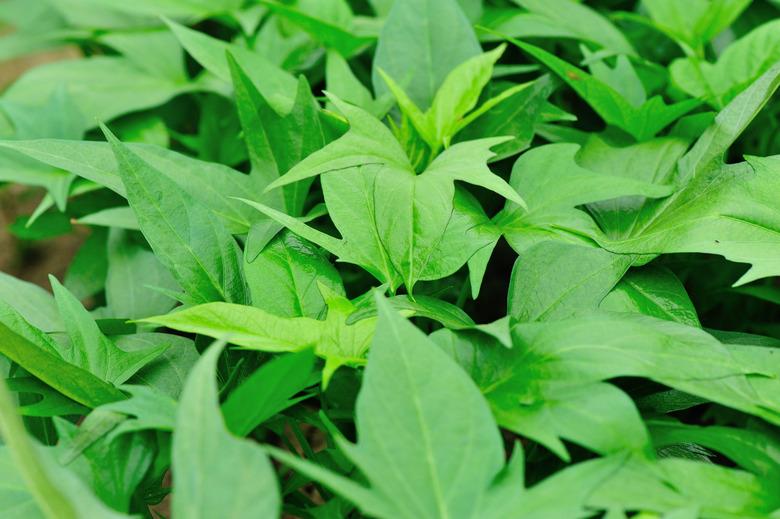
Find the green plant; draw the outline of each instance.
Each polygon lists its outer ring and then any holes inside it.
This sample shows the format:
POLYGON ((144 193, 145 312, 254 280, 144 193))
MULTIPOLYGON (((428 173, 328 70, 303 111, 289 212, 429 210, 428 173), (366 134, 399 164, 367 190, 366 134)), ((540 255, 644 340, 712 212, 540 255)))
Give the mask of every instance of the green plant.
POLYGON ((81 236, 80 250, 48 290, 0 271, 0 511, 4 518, 218 517, 538 518, 759 518, 780 516, 780 287, 780 145, 776 91, 780 85, 780 4, 766 0, 132 0, 7 0, 0 5, 0 21, 11 29, 0 39, 0 57, 11 58, 70 45, 80 57, 31 67, 0 95, 0 181, 6 198, 20 192, 37 195, 38 206, 8 226, 22 250, 63 234, 81 236))

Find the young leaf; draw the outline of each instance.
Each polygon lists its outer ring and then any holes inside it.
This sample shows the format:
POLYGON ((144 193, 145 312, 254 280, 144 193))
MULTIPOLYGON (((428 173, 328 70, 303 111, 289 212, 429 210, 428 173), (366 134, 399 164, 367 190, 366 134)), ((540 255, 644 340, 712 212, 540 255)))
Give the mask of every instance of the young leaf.
POLYGON ((377 98, 388 92, 388 87, 379 74, 380 69, 399 83, 414 103, 424 110, 430 106, 437 91, 447 75, 459 64, 481 52, 479 44, 468 20, 455 0, 399 0, 394 3, 380 34, 373 66, 373 84, 377 98))
POLYGON ((237 518, 279 517, 280 501, 276 479, 272 465, 261 448, 252 442, 234 437, 228 431, 219 408, 215 374, 217 359, 223 348, 222 344, 215 344, 208 349, 195 366, 189 376, 179 404, 172 448, 173 470, 177 475, 173 495, 173 513, 179 517, 198 518, 208 518, 226 515, 237 518))

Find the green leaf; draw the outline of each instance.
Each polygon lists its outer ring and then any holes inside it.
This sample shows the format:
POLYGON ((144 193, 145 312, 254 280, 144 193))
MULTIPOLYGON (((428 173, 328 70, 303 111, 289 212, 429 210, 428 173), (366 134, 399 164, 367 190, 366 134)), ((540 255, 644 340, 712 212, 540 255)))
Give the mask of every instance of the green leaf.
MULTIPOLYGON (((358 398, 356 417, 359 441, 356 445, 340 440, 338 445, 357 465, 370 483, 370 489, 360 487, 359 493, 342 493, 346 489, 334 488, 369 514, 384 517, 474 517, 490 484, 503 465, 503 449, 498 430, 483 399, 469 378, 418 330, 404 320, 382 300, 377 300, 380 318, 362 388, 358 398), (457 401, 462 413, 443 413, 442 405, 451 399, 457 401), (420 441, 407 441, 411 437, 420 441)), ((330 478, 308 474, 328 485, 330 478)))
POLYGON ((124 394, 113 386, 105 382, 91 373, 65 361, 53 353, 45 350, 9 329, 5 324, 0 324, 0 352, 39 379, 66 396, 79 403, 91 408, 110 402, 125 399, 124 394))
MULTIPOLYGON (((252 167, 252 176, 257 179, 257 189, 263 189, 286 173, 303 159, 321 148, 325 145, 325 135, 320 121, 318 104, 312 95, 309 85, 303 76, 298 84, 295 100, 291 110, 283 114, 278 113, 255 87, 232 55, 228 53, 228 60, 235 90, 236 102, 252 167)), ((302 183, 286 186, 282 192, 282 200, 272 192, 265 195, 264 202, 295 216, 301 215, 311 183, 302 183)))
POLYGON ((702 53, 703 46, 734 22, 739 15, 750 5, 751 0, 692 0, 684 5, 674 0, 643 0, 642 4, 647 10, 656 28, 660 30, 676 41, 686 53, 702 53))
POLYGON ((262 366, 249 376, 231 393, 222 406, 222 410, 227 428, 235 434, 243 437, 253 431, 256 427, 275 415, 302 400, 308 396, 294 397, 311 383, 315 357, 310 349, 296 353, 288 354, 275 358, 262 366))
POLYGON ((661 267, 647 266, 640 269, 630 271, 601 302, 600 308, 605 310, 634 312, 698 327, 701 326, 697 314, 696 310, 680 280, 669 270, 661 267))
POLYGON ((292 107, 296 90, 294 77, 264 58, 261 54, 235 44, 228 43, 214 38, 206 34, 186 27, 170 20, 165 21, 181 44, 193 58, 207 70, 225 82, 231 83, 231 74, 226 55, 227 51, 233 55, 243 70, 247 71, 252 81, 256 87, 274 108, 286 113, 292 107))
POLYGON ((363 109, 377 117, 383 116, 389 109, 390 96, 386 95, 379 99, 375 99, 367 87, 356 77, 345 58, 336 51, 328 51, 327 56, 325 74, 327 91, 347 102, 363 109))
POLYGON ((770 486, 749 473, 709 463, 684 459, 673 458, 661 460, 655 465, 636 459, 624 464, 590 495, 588 500, 591 507, 626 512, 639 509, 675 517, 723 517, 756 518, 765 517, 775 509, 778 503, 770 486))
POLYGON ((413 102, 423 110, 430 106, 438 89, 450 72, 458 65, 482 52, 469 22, 455 0, 397 0, 393 5, 383 26, 378 42, 373 67, 373 83, 376 96, 380 97, 388 91, 387 86, 378 73, 380 69, 399 83, 413 102))
POLYGON ((98 121, 107 121, 120 115, 161 105, 177 95, 194 89, 190 84, 152 75, 133 64, 129 59, 122 57, 99 56, 86 59, 56 62, 33 68, 13 84, 4 94, 4 100, 31 105, 43 104, 56 89, 64 87, 90 127, 96 126, 98 121))
POLYGON ((588 215, 573 207, 626 196, 665 197, 673 192, 673 186, 653 183, 652 179, 633 178, 622 173, 618 170, 590 170, 579 165, 576 160, 580 147, 575 144, 560 143, 537 147, 522 155, 513 166, 510 184, 526 201, 528 208, 524 209, 510 204, 496 217, 495 222, 504 232, 507 240, 516 251, 521 252, 536 243, 554 238, 572 243, 592 245, 591 238, 602 234, 588 215), (556 175, 539 175, 540 171, 554 171, 556 175))
POLYGON ((774 435, 766 431, 758 430, 749 430, 718 426, 700 427, 669 421, 662 421, 658 420, 648 423, 655 447, 660 448, 671 445, 685 443, 694 443, 721 453, 736 463, 742 468, 776 483, 780 480, 780 443, 774 435))
POLYGON ((0 381, 0 427, 5 445, 3 449, 13 461, 16 469, 15 477, 22 480, 27 491, 16 497, 17 503, 21 502, 35 516, 45 517, 49 519, 76 519, 80 517, 99 517, 109 519, 117 519, 130 517, 110 509, 96 497, 79 477, 60 465, 41 447, 28 437, 4 382, 0 381), (28 503, 29 497, 23 494, 28 493, 33 497, 35 505, 28 503))
POLYGON ((723 164, 724 153, 768 100, 780 84, 780 66, 775 66, 725 108, 692 148, 679 162, 677 180, 683 187, 673 196, 663 202, 650 205, 643 209, 638 218, 643 224, 635 228, 631 236, 618 240, 606 240, 597 238, 605 248, 618 253, 647 254, 689 252, 719 254, 732 261, 751 263, 752 267, 736 282, 742 284, 764 277, 780 273, 777 251, 778 243, 776 235, 780 225, 773 203, 766 197, 776 190, 780 161, 775 157, 764 158, 752 157, 746 162, 734 164, 723 164))
POLYGON ((63 331, 64 327, 55 302, 51 294, 39 286, 16 278, 0 271, 0 299, 12 307, 27 321, 35 327, 45 332, 63 331))
POLYGON ((525 322, 551 320, 571 317, 579 312, 596 310, 604 299, 621 279, 635 260, 633 256, 613 254, 602 249, 549 241, 539 243, 521 252, 514 266, 510 280, 508 300, 508 314, 518 321, 525 322))
POLYGON ((375 319, 366 319, 350 325, 346 320, 356 309, 353 303, 337 292, 333 292, 324 285, 319 285, 319 289, 328 308, 326 320, 318 320, 305 317, 279 317, 254 307, 223 303, 213 303, 191 307, 171 314, 144 319, 143 321, 187 332, 202 334, 250 349, 269 352, 294 352, 314 347, 315 353, 327 361, 323 372, 323 386, 327 385, 333 373, 342 365, 365 365, 365 358, 375 327, 375 319))
POLYGON ((780 20, 773 20, 759 26, 726 48, 714 64, 695 57, 682 58, 674 61, 670 67, 671 77, 675 84, 692 96, 705 99, 716 108, 721 108, 756 80, 780 59, 780 20))
MULTIPOLYGON (((375 38, 358 34, 354 30, 351 16, 340 19, 338 25, 333 21, 320 18, 304 10, 294 8, 276 1, 263 0, 262 4, 266 6, 275 14, 282 17, 299 26, 328 49, 334 49, 347 58, 352 56, 373 42, 375 38)), ((345 9, 349 9, 347 2, 343 2, 345 9)))
POLYGON ((587 6, 572 0, 512 0, 517 4, 526 9, 529 13, 516 16, 515 23, 524 30, 509 35, 516 37, 524 37, 545 36, 531 29, 539 24, 552 27, 559 32, 559 36, 567 36, 595 43, 606 50, 616 54, 635 55, 636 51, 620 30, 615 27, 608 19, 587 6))
POLYGON ((309 156, 269 187, 273 188, 320 175, 326 204, 331 218, 342 236, 341 241, 315 230, 284 214, 257 203, 250 204, 296 233, 337 255, 340 260, 360 265, 382 282, 388 282, 394 291, 403 283, 411 291, 418 280, 437 279, 453 273, 481 249, 497 239, 491 236, 457 249, 447 242, 454 233, 463 238, 463 232, 480 233, 479 226, 490 224, 486 217, 480 215, 479 204, 457 195, 454 184, 456 180, 484 187, 518 203, 523 201, 504 180, 492 173, 485 163, 493 154, 488 150, 505 139, 486 139, 455 144, 437 157, 422 174, 416 175, 403 151, 388 129, 368 113, 330 97, 351 123, 346 135, 309 156), (373 195, 377 191, 393 195, 378 198, 373 195))
POLYGON ((245 252, 244 271, 254 306, 281 317, 305 317, 318 318, 326 307, 324 300, 318 288, 318 284, 324 284, 332 291, 344 294, 344 290, 338 273, 321 249, 289 232, 285 231, 265 246, 257 257, 251 260, 245 252))
POLYGON ((424 111, 414 103, 397 83, 379 67, 378 72, 396 99, 402 112, 409 117, 419 134, 434 151, 444 147, 448 147, 453 137, 464 125, 463 118, 476 107, 480 94, 491 78, 493 67, 505 50, 504 44, 491 51, 478 55, 461 63, 448 74, 436 92, 430 108, 424 111))
MULTIPOLYGON (((213 211, 230 231, 236 234, 246 233, 258 218, 257 213, 231 198, 237 196, 253 199, 258 196, 259 187, 253 178, 220 164, 197 160, 157 146, 127 142, 126 147, 199 202, 213 211)), ((119 171, 119 165, 109 143, 89 141, 73 141, 53 139, 38 139, 27 141, 0 141, 0 146, 17 151, 33 159, 70 172, 101 185, 125 197, 127 193, 119 171)))
POLYGON ((272 465, 261 448, 253 442, 234 437, 228 431, 219 408, 215 375, 217 360, 223 348, 221 344, 215 344, 208 349, 190 373, 179 405, 172 447, 173 470, 177 475, 173 495, 173 513, 179 517, 206 518, 228 515, 235 518, 278 517, 280 510, 280 501, 276 479, 272 465))
POLYGON ((508 349, 503 345, 448 331, 439 331, 430 336, 436 343, 465 369, 484 393, 499 424, 512 431, 530 438, 547 447, 562 459, 569 461, 570 456, 562 438, 574 442, 602 454, 624 451, 641 452, 649 448, 649 439, 644 425, 630 397, 616 387, 606 383, 569 380, 565 376, 553 377, 547 382, 533 366, 523 377, 514 378, 517 359, 526 358, 526 354, 508 349))
POLYGON ((106 136, 111 142, 131 206, 135 212, 144 235, 162 262, 186 292, 188 298, 195 302, 224 301, 244 301, 245 289, 240 267, 239 249, 229 232, 218 220, 213 219, 208 209, 200 205, 190 196, 105 129, 106 136))
POLYGON ((108 243, 108 268, 105 291, 107 306, 112 315, 118 318, 137 319, 163 313, 172 309, 177 302, 159 289, 175 292, 181 291, 179 286, 154 254, 140 245, 132 241, 125 231, 111 230, 108 243))
MULTIPOLYGON (((154 445, 148 436, 137 434, 130 434, 122 436, 104 436, 91 443, 70 465, 81 474, 86 474, 90 486, 98 498, 115 510, 128 511, 134 489, 140 484, 154 457, 154 445)), ((55 422, 60 439, 57 449, 61 452, 78 441, 90 417, 79 427, 60 418, 55 422)))
POLYGON ((154 346, 144 350, 128 351, 122 350, 102 333, 89 313, 74 296, 51 275, 50 281, 60 313, 65 323, 65 328, 70 339, 70 347, 60 350, 64 360, 95 375, 106 382, 117 385, 126 381, 141 368, 163 353, 166 348, 164 345, 154 346))
POLYGON ((570 439, 599 452, 627 447, 642 448, 642 426, 631 403, 611 388, 603 388, 601 381, 624 376, 645 377, 665 385, 777 422, 776 405, 759 384, 762 379, 773 380, 769 372, 738 357, 736 352, 700 330, 675 323, 631 314, 593 313, 566 320, 518 324, 512 330, 513 348, 471 340, 459 339, 450 332, 444 333, 440 341, 470 373, 489 401, 500 425, 537 440, 564 458, 567 452, 556 436, 570 439), (621 422, 632 423, 634 434, 620 434, 621 422), (588 401, 588 394, 601 395, 588 401))
POLYGON ((603 118, 607 124, 616 126, 631 135, 638 141, 644 141, 651 138, 670 124, 692 110, 701 103, 697 100, 686 100, 668 106, 660 96, 653 97, 640 106, 635 106, 609 85, 592 76, 541 48, 519 41, 513 38, 507 39, 525 52, 541 62, 565 82, 603 118))
POLYGON ((490 160, 494 162, 519 153, 528 147, 534 137, 536 126, 543 114, 547 99, 552 92, 554 87, 553 83, 548 76, 543 76, 527 86, 518 90, 510 86, 496 97, 503 96, 509 93, 508 97, 493 105, 468 123, 456 136, 455 142, 473 140, 482 137, 490 137, 511 136, 515 139, 492 148, 497 156, 490 160))

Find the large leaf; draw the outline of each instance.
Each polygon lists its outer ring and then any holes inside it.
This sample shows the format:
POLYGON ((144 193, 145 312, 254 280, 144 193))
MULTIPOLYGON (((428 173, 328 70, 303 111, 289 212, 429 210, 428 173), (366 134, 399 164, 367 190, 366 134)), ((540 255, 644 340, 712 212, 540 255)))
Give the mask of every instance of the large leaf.
POLYGON ((95 126, 98 121, 107 121, 125 113, 154 107, 164 103, 175 96, 193 89, 192 85, 184 82, 175 82, 169 79, 151 74, 135 66, 129 59, 121 57, 100 56, 81 60, 57 62, 34 68, 19 79, 4 94, 4 100, 30 105, 38 105, 46 101, 56 89, 64 87, 90 126, 95 126))
MULTIPOLYGON (((670 185, 656 184, 652 178, 634 178, 621 172, 601 169, 593 170, 580 166, 575 159, 580 148, 575 144, 552 144, 534 148, 520 157, 513 166, 510 183, 527 201, 527 209, 509 203, 496 219, 496 224, 502 228, 509 243, 516 251, 521 252, 536 243, 553 238, 570 242, 592 244, 590 236, 602 234, 589 216, 574 207, 580 205, 629 196, 641 196, 653 198, 664 197, 672 193, 674 188, 670 185)), ((662 183, 667 179, 659 179, 662 183)))
POLYGON ((613 254, 602 249, 550 241, 540 243, 520 253, 511 275, 508 300, 508 314, 520 321, 550 320, 570 317, 579 312, 597 309, 603 300, 624 275, 634 260, 633 256, 613 254))
POLYGON ((240 253, 236 242, 221 222, 213 218, 207 208, 200 205, 194 199, 106 130, 107 137, 111 142, 130 204, 136 214, 142 231, 160 260, 170 271, 184 290, 188 299, 198 303, 221 300, 243 302, 245 297, 245 288, 241 272, 240 253))
POLYGON ((780 228, 780 216, 769 196, 778 189, 780 161, 777 157, 762 158, 752 157, 746 162, 728 165, 723 162, 724 153, 768 100, 780 84, 780 65, 776 65, 726 107, 688 153, 678 162, 678 181, 683 187, 669 199, 644 207, 638 218, 642 225, 635 226, 630 236, 616 240, 600 240, 603 246, 614 252, 644 254, 683 252, 695 252, 719 254, 732 261, 751 263, 752 267, 737 282, 746 283, 759 278, 780 273, 777 233, 780 228))
POLYGON ((215 371, 218 357, 224 347, 216 343, 208 349, 195 366, 188 379, 179 404, 172 449, 173 471, 177 474, 173 494, 173 513, 181 517, 195 518, 228 517, 236 518, 279 517, 280 502, 276 480, 272 465, 260 447, 252 442, 234 437, 228 431, 219 407, 215 371))
POLYGON ((479 250, 495 240, 493 234, 480 229, 490 225, 477 203, 456 193, 454 181, 462 181, 489 189, 517 203, 523 202, 503 179, 492 173, 484 163, 491 157, 490 147, 505 141, 501 139, 486 139, 455 144, 438 156, 422 174, 415 174, 408 159, 388 129, 367 112, 331 97, 350 122, 350 129, 346 135, 306 158, 270 187, 277 187, 321 175, 325 200, 331 218, 342 236, 341 241, 316 230, 289 216, 257 203, 252 205, 296 233, 337 255, 341 260, 360 265, 381 281, 389 283, 393 291, 403 284, 411 291, 418 280, 437 279, 452 273, 465 263, 479 250), (450 241, 457 235, 461 240, 465 231, 476 237, 469 245, 450 241), (374 195, 378 192, 383 192, 382 198, 374 195))
MULTIPOLYGON (((466 518, 473 517, 523 517, 539 504, 541 513, 553 515, 563 509, 579 513, 581 495, 575 493, 569 502, 535 504, 535 489, 523 491, 522 457, 517 455, 496 482, 504 464, 502 443, 489 409, 474 384, 464 372, 415 327, 401 318, 383 299, 377 301, 380 314, 378 328, 356 410, 358 444, 352 444, 338 436, 338 445, 364 474, 370 484, 368 488, 281 451, 273 450, 275 456, 354 502, 368 514, 385 518, 438 517, 466 518), (461 413, 446 412, 445 403, 451 399, 457 400, 461 413), (409 441, 412 437, 422 441, 409 441)), ((583 474, 579 482, 582 489, 594 482, 583 474)))

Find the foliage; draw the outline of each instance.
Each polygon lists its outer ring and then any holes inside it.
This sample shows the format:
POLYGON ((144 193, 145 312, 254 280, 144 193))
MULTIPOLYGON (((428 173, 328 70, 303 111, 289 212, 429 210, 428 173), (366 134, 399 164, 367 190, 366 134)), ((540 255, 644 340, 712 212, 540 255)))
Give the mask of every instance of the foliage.
POLYGON ((780 518, 780 287, 780 102, 780 2, 765 0, 138 0, 7 0, 0 4, 0 58, 19 58, 68 45, 77 58, 33 66, 0 93, 0 194, 33 193, 40 204, 8 227, 22 251, 70 233, 82 244, 62 275, 41 286, 0 272, 0 516, 12 518, 486 518, 780 518))

